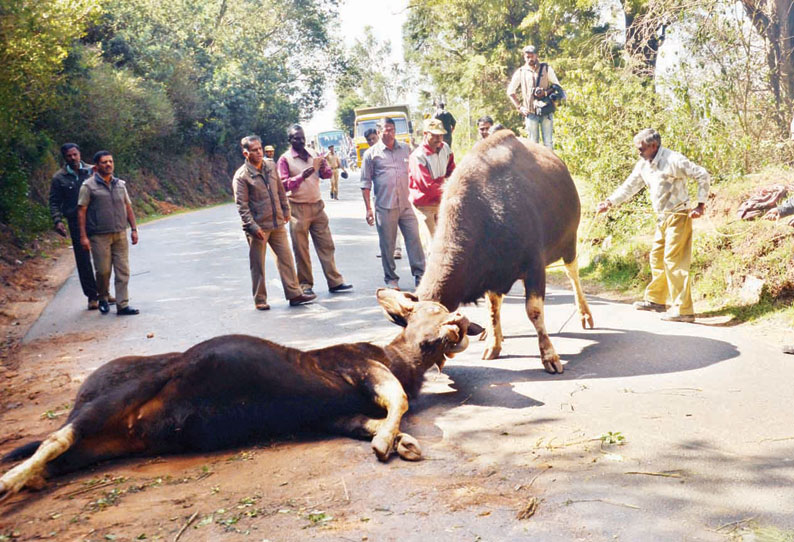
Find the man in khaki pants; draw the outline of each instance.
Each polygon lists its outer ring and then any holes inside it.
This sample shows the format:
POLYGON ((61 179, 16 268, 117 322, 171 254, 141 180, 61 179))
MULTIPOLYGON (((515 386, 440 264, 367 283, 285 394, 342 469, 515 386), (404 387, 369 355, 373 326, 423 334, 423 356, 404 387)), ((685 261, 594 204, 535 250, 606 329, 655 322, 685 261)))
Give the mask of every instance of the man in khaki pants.
POLYGON ((114 163, 112 154, 108 151, 98 151, 93 158, 95 173, 83 182, 78 197, 78 223, 80 231, 80 243, 83 249, 91 251, 95 269, 99 312, 104 315, 109 312, 109 282, 112 268, 115 277, 114 288, 118 316, 137 315, 140 311, 129 306, 128 287, 130 273, 128 260, 129 248, 126 237, 126 228, 128 224, 131 228, 131 240, 133 245, 138 243, 138 235, 136 221, 124 180, 113 176, 114 163))
POLYGON ((340 170, 342 165, 339 157, 335 152, 334 145, 329 145, 329 151, 325 158, 328 165, 332 171, 330 194, 331 199, 338 200, 338 191, 340 170))
POLYGON ((249 246, 249 257, 253 296, 256 310, 268 310, 265 273, 265 257, 267 244, 273 250, 285 295, 292 307, 312 301, 316 296, 303 293, 298 282, 290 250, 285 225, 290 218, 290 213, 285 191, 275 171, 275 165, 272 160, 265 160, 261 140, 257 135, 251 135, 242 139, 241 144, 246 161, 236 172, 233 179, 233 190, 235 199, 249 246))
POLYGON ((639 132, 634 138, 634 143, 641 157, 624 183, 606 200, 598 204, 597 212, 601 213, 628 200, 645 186, 649 188, 652 205, 657 215, 657 225, 650 256, 652 279, 645 291, 644 300, 635 302, 634 307, 639 310, 666 312, 661 318, 666 321, 689 322, 695 321, 691 292, 690 268, 692 244, 692 220, 702 216, 710 185, 710 176, 704 168, 691 162, 681 154, 661 146, 661 135, 654 130, 649 128, 639 132), (689 210, 689 198, 686 182, 690 177, 698 182, 697 206, 689 210))
POLYGON ((334 258, 335 248, 320 191, 320 178, 329 179, 333 174, 323 158, 318 156, 317 152, 305 147, 305 135, 301 125, 295 124, 288 129, 288 137, 291 147, 279 158, 277 166, 279 176, 289 196, 291 214, 290 231, 297 268, 298 278, 304 293, 313 295, 313 276, 309 246, 310 233, 331 293, 340 293, 352 289, 352 285, 345 283, 335 264, 334 258))

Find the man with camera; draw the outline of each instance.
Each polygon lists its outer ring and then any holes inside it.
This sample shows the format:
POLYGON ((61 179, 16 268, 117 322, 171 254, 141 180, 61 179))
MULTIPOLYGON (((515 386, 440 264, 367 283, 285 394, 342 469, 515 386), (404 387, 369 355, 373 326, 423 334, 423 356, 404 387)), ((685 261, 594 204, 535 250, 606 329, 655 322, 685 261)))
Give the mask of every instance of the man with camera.
POLYGON ((555 108, 554 99, 563 97, 561 87, 554 71, 547 63, 540 63, 535 46, 529 45, 523 48, 525 64, 515 71, 507 90, 507 94, 511 102, 524 117, 529 139, 537 144, 542 131, 543 144, 553 150, 553 113, 555 108), (518 92, 520 88, 523 99, 519 100, 518 92))

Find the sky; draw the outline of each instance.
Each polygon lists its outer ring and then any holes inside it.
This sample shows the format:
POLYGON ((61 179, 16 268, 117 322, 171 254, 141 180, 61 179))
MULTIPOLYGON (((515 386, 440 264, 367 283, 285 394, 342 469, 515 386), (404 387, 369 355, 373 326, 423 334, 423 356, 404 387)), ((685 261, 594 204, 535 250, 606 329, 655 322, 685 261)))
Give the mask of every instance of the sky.
MULTIPOLYGON (((373 27, 376 37, 383 41, 387 39, 391 41, 393 61, 402 61, 403 56, 402 41, 402 26, 407 16, 407 8, 408 0, 344 0, 341 6, 338 24, 331 24, 332 31, 337 37, 341 38, 346 46, 352 46, 357 38, 362 37, 362 29, 368 25, 373 27)), ((325 91, 325 106, 316 112, 312 119, 304 124, 307 133, 311 134, 334 128, 334 120, 337 104, 332 84, 325 91)))

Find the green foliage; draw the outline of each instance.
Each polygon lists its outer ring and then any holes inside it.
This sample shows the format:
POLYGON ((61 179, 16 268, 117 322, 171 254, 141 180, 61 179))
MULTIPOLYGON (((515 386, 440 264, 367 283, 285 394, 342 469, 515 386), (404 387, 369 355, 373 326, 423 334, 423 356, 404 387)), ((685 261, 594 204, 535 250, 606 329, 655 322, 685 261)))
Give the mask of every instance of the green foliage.
MULTIPOLYGON (((271 144, 284 146, 287 126, 312 113, 320 104, 323 89, 330 74, 329 65, 336 52, 328 37, 328 27, 336 12, 338 0, 242 0, 237 2, 190 0, 71 0, 67 2, 36 2, 20 0, 3 7, 0 22, 0 146, 0 195, 0 222, 12 225, 16 233, 46 226, 42 218, 42 189, 31 190, 30 178, 49 178, 59 144, 67 140, 79 143, 87 160, 98 149, 109 149, 115 156, 118 171, 134 182, 127 173, 188 161, 197 147, 231 165, 240 162, 239 139, 254 132, 271 144)), ((228 192, 228 179, 219 174, 215 182, 228 192)))
POLYGON ((599 282, 610 289, 632 292, 639 292, 650 279, 651 275, 647 257, 649 245, 641 243, 621 245, 620 250, 604 250, 593 256, 588 264, 580 270, 581 277, 599 282))
POLYGON ((0 112, 0 222, 10 225, 18 235, 27 238, 47 227, 49 223, 42 205, 31 200, 28 180, 33 166, 42 157, 50 139, 38 130, 35 123, 41 114, 58 101, 56 84, 62 77, 61 68, 73 41, 83 35, 86 28, 99 13, 99 2, 94 0, 77 0, 70 2, 37 2, 29 0, 21 0, 4 4, 0 18, 0 112))
POLYGON ((408 71, 403 63, 390 62, 391 44, 390 40, 381 40, 375 35, 372 26, 365 26, 363 39, 357 39, 350 50, 339 52, 341 60, 337 67, 341 69, 337 76, 335 89, 339 102, 336 113, 336 121, 339 128, 346 130, 352 135, 355 107, 389 105, 406 102, 411 83, 408 71))
POLYGON ((566 50, 579 57, 583 40, 589 37, 594 23, 594 3, 586 0, 508 0, 424 0, 414 2, 404 29, 407 61, 416 65, 429 81, 423 89, 430 95, 440 94, 446 97, 448 107, 459 120, 455 137, 462 141, 476 141, 475 120, 486 113, 515 131, 521 126, 521 120, 504 94, 512 73, 523 63, 521 49, 530 42, 538 46, 541 58, 552 62, 566 50))
POLYGON ((367 106, 366 100, 356 94, 349 94, 341 99, 338 104, 335 121, 338 127, 344 130, 352 137, 353 133, 355 117, 355 109, 367 106))

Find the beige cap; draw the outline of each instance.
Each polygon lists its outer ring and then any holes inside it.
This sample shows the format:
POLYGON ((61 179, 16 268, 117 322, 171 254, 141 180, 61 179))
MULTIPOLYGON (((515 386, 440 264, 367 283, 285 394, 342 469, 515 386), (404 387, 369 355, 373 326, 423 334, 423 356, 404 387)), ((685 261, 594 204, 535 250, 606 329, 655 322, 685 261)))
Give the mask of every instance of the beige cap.
POLYGON ((536 49, 535 46, 531 45, 528 45, 523 48, 523 52, 526 53, 536 53, 536 49))
POLYGON ((444 135, 448 133, 444 128, 442 121, 440 119, 432 118, 424 121, 424 125, 423 132, 438 135, 444 135))
POLYGON ((264 147, 264 151, 275 151, 274 147, 271 145, 267 145, 264 147))

